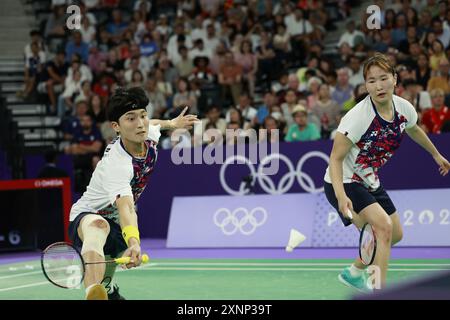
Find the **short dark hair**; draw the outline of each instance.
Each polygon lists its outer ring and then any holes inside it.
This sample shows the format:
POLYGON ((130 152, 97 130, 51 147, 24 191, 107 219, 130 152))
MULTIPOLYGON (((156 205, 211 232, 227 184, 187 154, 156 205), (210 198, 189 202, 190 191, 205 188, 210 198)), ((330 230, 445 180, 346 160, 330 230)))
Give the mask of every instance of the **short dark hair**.
POLYGON ((127 89, 118 88, 108 102, 107 113, 109 121, 119 122, 120 117, 127 112, 138 109, 146 109, 149 102, 149 100, 144 90, 140 87, 135 87, 127 89))

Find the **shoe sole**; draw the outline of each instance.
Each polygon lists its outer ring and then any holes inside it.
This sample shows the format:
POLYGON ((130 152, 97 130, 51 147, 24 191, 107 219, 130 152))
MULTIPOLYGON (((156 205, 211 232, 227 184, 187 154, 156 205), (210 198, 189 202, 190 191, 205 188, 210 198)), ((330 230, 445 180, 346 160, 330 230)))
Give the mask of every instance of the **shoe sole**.
POLYGON ((86 297, 86 300, 108 300, 108 297, 106 289, 100 284, 98 284, 90 288, 89 292, 86 297))
POLYGON ((348 287, 352 288, 362 293, 369 293, 363 289, 358 288, 353 285, 347 281, 339 274, 338 276, 338 280, 342 283, 348 287))

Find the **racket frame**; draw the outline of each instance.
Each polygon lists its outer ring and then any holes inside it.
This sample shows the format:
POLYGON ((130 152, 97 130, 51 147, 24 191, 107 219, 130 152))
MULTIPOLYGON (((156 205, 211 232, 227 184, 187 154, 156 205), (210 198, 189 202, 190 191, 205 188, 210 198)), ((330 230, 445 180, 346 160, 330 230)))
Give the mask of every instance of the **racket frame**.
POLYGON ((360 233, 359 242, 359 254, 361 262, 365 265, 368 266, 372 264, 375 258, 377 249, 377 242, 376 235, 373 228, 370 224, 366 223, 362 228, 360 233), (372 256, 368 264, 366 261, 364 261, 362 257, 361 250, 362 240, 364 232, 367 227, 371 228, 372 233, 373 237, 374 247, 372 256))
POLYGON ((69 243, 65 242, 57 242, 49 245, 41 254, 41 267, 44 275, 48 281, 57 286, 66 289, 72 289, 77 287, 83 282, 85 275, 85 266, 86 264, 81 254, 81 253, 76 247, 69 243), (77 285, 73 287, 63 286, 53 281, 47 274, 44 263, 44 258, 49 249, 56 246, 60 246, 62 245, 67 246, 72 248, 78 255, 81 261, 82 269, 82 271, 80 281, 77 285))

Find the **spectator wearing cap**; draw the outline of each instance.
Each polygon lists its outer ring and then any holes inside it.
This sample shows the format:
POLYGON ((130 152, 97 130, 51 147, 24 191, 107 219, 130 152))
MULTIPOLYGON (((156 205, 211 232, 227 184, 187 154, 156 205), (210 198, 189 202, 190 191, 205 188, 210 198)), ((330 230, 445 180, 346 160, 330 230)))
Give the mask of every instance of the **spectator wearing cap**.
POLYGON ((343 103, 349 99, 351 98, 354 87, 349 83, 349 72, 348 68, 340 68, 337 72, 337 83, 335 89, 330 97, 339 104, 338 105, 342 107, 343 103))
POLYGON ((450 108, 444 104, 444 90, 437 88, 439 89, 433 89, 430 93, 432 101, 432 107, 424 112, 422 116, 422 121, 423 127, 427 133, 440 134, 442 126, 445 122, 450 120, 450 108))
POLYGON ((438 88, 442 89, 446 95, 450 94, 450 75, 449 77, 450 65, 448 58, 444 58, 440 60, 439 65, 439 70, 438 75, 432 76, 428 82, 427 89, 428 92, 431 92, 431 90, 438 88))
POLYGON ((293 109, 292 116, 295 123, 290 126, 287 133, 285 137, 285 141, 289 142, 302 141, 311 141, 320 139, 320 132, 316 125, 308 122, 308 115, 305 107, 299 104, 293 109))
POLYGON ((328 139, 331 132, 333 130, 337 127, 337 119, 340 112, 342 108, 339 104, 330 97, 330 90, 328 84, 321 84, 319 90, 318 99, 311 109, 312 114, 316 116, 320 121, 322 138, 328 139))
POLYGON ((66 59, 68 62, 72 58, 73 54, 77 54, 80 56, 83 63, 87 63, 89 54, 89 46, 86 42, 82 41, 82 35, 80 31, 74 31, 73 33, 72 40, 69 41, 66 45, 66 59))
POLYGON ((343 43, 347 43, 351 48, 355 48, 355 42, 359 36, 361 38, 364 40, 365 36, 361 31, 357 30, 356 29, 355 21, 351 20, 347 22, 346 27, 346 31, 341 35, 337 44, 338 49, 343 43))

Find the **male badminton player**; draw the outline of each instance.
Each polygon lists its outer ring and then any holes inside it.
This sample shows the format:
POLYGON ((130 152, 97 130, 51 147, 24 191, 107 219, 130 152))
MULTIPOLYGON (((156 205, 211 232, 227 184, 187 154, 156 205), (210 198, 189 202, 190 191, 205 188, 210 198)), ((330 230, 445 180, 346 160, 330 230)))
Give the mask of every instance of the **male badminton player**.
MULTIPOLYGON (((417 114, 413 106, 406 100, 393 94, 397 79, 395 70, 385 55, 377 53, 365 61, 363 73, 368 96, 348 112, 341 120, 330 157, 330 162, 325 174, 325 191, 328 201, 338 212, 345 226, 353 224, 360 229, 366 222, 372 226, 377 238, 377 247, 374 264, 380 268, 381 288, 385 287, 391 246, 402 240, 402 229, 396 209, 388 194, 380 183, 378 174, 379 170, 392 156, 399 146, 405 131, 417 143, 429 152, 439 167, 440 175, 446 175, 450 168, 450 164, 439 152, 424 132, 417 124, 417 114), (352 211, 353 221, 347 214, 348 209, 352 211)), ((350 267, 345 268, 339 276, 341 282, 362 291, 368 290, 365 272, 365 265, 357 258, 350 267)))
MULTIPOLYGON (((196 115, 184 115, 187 106, 179 116, 171 120, 148 120, 146 109, 149 101, 143 89, 136 87, 125 90, 119 88, 110 99, 107 111, 109 121, 119 136, 108 145, 101 160, 97 165, 86 191, 82 196, 73 206, 70 213, 69 235, 75 246, 80 247, 82 256, 86 262, 99 261, 105 261, 105 254, 109 258, 115 258, 121 256, 131 257, 132 263, 126 265, 127 269, 141 264, 141 250, 137 214, 135 210, 135 205, 148 182, 150 175, 154 168, 157 157, 157 145, 160 135, 160 129, 170 129, 183 128, 190 129, 197 120, 196 115)), ((86 288, 86 300, 124 299, 118 292, 118 287, 112 284, 112 280, 116 265, 107 266, 103 264, 86 265, 84 284, 86 288)))

